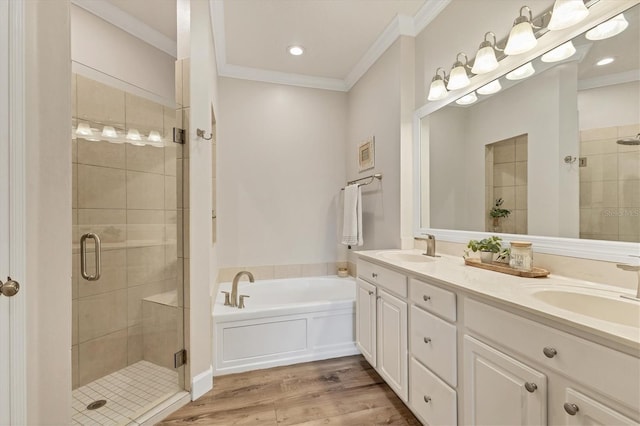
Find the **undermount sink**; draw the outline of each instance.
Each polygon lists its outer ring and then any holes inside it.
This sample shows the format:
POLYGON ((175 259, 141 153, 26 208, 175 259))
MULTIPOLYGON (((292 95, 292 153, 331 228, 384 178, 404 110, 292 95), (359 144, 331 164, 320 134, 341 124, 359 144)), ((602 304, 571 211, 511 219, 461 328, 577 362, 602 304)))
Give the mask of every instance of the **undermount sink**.
POLYGON ((556 289, 547 288, 535 290, 532 294, 532 296, 540 301, 558 308, 600 320, 632 327, 640 328, 640 302, 630 300, 626 300, 611 292, 611 294, 604 294, 605 292, 592 293, 588 290, 582 291, 575 289, 556 289))
POLYGON ((418 263, 424 263, 431 262, 436 260, 436 258, 420 254, 401 252, 403 251, 392 251, 390 252, 384 252, 380 253, 380 256, 386 259, 393 261, 405 262, 418 263))

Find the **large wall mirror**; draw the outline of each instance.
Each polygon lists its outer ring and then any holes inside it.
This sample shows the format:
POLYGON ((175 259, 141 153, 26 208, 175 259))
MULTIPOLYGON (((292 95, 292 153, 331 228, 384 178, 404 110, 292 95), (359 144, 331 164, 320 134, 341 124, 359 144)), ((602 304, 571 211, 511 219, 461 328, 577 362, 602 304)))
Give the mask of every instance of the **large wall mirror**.
MULTIPOLYGON (((563 46, 569 50, 567 58, 553 58, 548 44, 515 68, 483 79, 492 85, 471 86, 472 92, 450 94, 447 101, 421 108, 415 114, 416 191, 415 234, 430 232, 448 241, 463 242, 482 233, 503 233, 510 240, 526 236, 543 252, 619 261, 632 254, 640 254, 640 172, 640 36, 640 4, 623 11, 628 27, 615 36, 600 40, 588 31, 602 21, 591 21, 569 38, 554 40, 552 47, 563 46)), ((591 7, 607 8, 602 0, 591 7)))

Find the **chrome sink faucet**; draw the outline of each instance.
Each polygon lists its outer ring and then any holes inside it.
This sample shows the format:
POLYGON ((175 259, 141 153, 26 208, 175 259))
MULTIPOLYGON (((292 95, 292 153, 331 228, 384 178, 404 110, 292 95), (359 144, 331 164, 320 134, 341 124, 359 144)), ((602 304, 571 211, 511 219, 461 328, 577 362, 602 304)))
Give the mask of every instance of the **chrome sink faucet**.
MULTIPOLYGON (((638 279, 638 284, 635 298, 632 296, 623 295, 620 297, 633 300, 640 301, 640 264, 631 265, 633 264, 620 264, 620 263, 616 265, 618 268, 623 270, 628 271, 636 272, 638 279)), ((640 257, 640 256, 632 256, 630 257, 640 257)))
POLYGON ((416 240, 425 241, 426 241, 426 251, 422 254, 424 255, 432 257, 436 257, 436 239, 434 235, 430 234, 422 234, 426 236, 424 237, 415 237, 416 240))
POLYGON ((254 283, 254 277, 252 273, 248 271, 240 271, 234 277, 232 285, 231 298, 230 302, 232 307, 239 307, 238 300, 238 296, 237 291, 238 283, 241 277, 246 274, 249 279, 249 282, 254 283))

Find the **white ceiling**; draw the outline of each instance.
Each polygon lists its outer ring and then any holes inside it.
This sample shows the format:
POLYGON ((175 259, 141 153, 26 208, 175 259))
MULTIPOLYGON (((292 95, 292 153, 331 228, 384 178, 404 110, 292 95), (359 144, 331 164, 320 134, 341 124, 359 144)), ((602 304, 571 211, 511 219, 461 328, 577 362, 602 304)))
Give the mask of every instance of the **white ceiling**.
POLYGON ((241 0, 224 0, 224 38, 227 63, 246 67, 313 76, 341 79, 346 79, 349 73, 398 14, 413 17, 426 0, 241 0), (304 56, 294 57, 287 53, 286 48, 293 44, 303 45, 306 50, 304 56))
POLYGON ((132 16, 174 41, 176 41, 176 33, 177 13, 176 0, 154 0, 151 2, 148 0, 106 0, 110 3, 132 16))

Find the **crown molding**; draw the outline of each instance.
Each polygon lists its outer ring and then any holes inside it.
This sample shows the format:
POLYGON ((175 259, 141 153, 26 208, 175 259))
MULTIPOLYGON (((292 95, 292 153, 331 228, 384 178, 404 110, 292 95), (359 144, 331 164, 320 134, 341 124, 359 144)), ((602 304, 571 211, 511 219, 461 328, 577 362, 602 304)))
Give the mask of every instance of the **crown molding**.
POLYGON ((173 40, 141 21, 137 19, 110 3, 105 1, 71 0, 71 3, 91 13, 128 33, 137 38, 177 59, 177 43, 173 40))
POLYGON ((324 77, 288 73, 256 68, 247 67, 226 63, 226 45, 223 0, 209 0, 211 18, 218 70, 219 76, 305 87, 337 91, 349 91, 357 82, 396 40, 401 36, 407 36, 416 37, 452 0, 427 0, 414 17, 403 15, 397 15, 376 40, 348 74, 344 80, 324 77))
POLYGON ((640 81, 640 69, 636 69, 629 71, 613 74, 582 80, 578 82, 578 90, 584 90, 631 82, 640 81))
POLYGON ((288 85, 310 88, 344 92, 349 91, 344 81, 340 79, 322 77, 290 73, 285 73, 276 71, 247 67, 229 64, 224 64, 222 67, 218 65, 218 75, 222 77, 226 77, 288 85))
POLYGON ((438 16, 451 1, 452 0, 427 0, 421 8, 415 15, 413 19, 413 35, 414 37, 421 33, 427 26, 431 22, 438 16))

